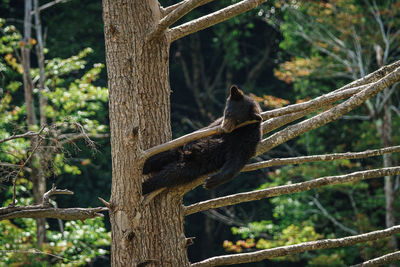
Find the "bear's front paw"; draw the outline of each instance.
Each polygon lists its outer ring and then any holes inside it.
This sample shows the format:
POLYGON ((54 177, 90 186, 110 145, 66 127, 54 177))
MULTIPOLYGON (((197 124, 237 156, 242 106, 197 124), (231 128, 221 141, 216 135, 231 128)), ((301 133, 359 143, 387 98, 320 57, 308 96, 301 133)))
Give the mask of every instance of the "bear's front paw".
POLYGON ((203 185, 204 188, 209 189, 207 190, 213 189, 219 185, 220 183, 220 182, 217 175, 214 175, 206 179, 203 185))

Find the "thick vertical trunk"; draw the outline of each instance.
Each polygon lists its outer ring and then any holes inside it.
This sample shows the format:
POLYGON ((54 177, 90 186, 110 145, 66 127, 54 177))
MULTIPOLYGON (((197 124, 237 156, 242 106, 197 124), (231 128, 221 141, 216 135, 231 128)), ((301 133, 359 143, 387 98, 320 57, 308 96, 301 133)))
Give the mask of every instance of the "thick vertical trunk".
MULTIPOLYGON (((23 71, 24 91, 26 110, 26 120, 28 128, 30 129, 37 124, 33 93, 33 85, 30 73, 31 66, 30 63, 30 55, 29 40, 31 39, 32 19, 31 13, 32 9, 32 0, 25 0, 24 34, 24 45, 21 49, 23 71)), ((40 167, 37 171, 35 168, 32 172, 34 202, 38 204, 42 202, 42 197, 46 189, 46 181, 42 171, 40 167)), ((45 225, 46 221, 43 217, 39 219, 36 219, 36 225, 37 243, 38 247, 41 247, 45 241, 45 225)), ((35 137, 31 139, 31 148, 33 149, 37 143, 37 138, 35 137)))
POLYGON ((165 36, 149 44, 145 38, 160 18, 159 2, 155 0, 141 1, 103 0, 103 13, 105 32, 109 94, 109 106, 112 154, 112 185, 110 217, 112 228, 112 241, 111 252, 112 266, 137 266, 145 263, 149 266, 189 266, 186 252, 183 225, 184 218, 181 202, 181 197, 176 194, 167 192, 160 195, 147 206, 142 206, 141 185, 143 178, 141 171, 141 152, 145 149, 168 140, 171 136, 170 123, 170 96, 168 60, 169 56, 169 43, 165 36))

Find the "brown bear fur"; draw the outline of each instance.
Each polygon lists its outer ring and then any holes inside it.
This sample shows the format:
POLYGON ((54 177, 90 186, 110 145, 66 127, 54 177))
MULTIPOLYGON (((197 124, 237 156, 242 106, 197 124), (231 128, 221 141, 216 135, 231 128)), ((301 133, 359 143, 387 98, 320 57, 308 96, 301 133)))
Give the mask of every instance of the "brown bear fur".
POLYGON ((204 183, 204 188, 211 189, 232 179, 237 175, 250 158, 254 156, 257 145, 260 141, 262 136, 261 123, 262 119, 261 114, 261 109, 257 102, 248 96, 244 95, 238 87, 233 85, 230 89, 230 94, 227 100, 223 117, 210 124, 207 128, 221 125, 225 133, 202 138, 178 148, 160 153, 149 158, 145 163, 143 169, 143 174, 153 173, 153 175, 142 184, 142 191, 143 195, 164 187, 169 187, 187 183, 201 176, 205 175, 212 174, 204 183), (244 122, 257 120, 257 122, 235 129, 235 127, 244 122))

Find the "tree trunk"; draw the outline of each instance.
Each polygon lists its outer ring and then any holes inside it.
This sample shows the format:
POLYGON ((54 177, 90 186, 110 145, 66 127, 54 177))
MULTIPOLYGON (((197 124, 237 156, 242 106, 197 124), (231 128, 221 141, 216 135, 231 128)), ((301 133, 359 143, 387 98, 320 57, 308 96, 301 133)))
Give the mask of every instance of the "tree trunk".
MULTIPOLYGON (((46 179, 42 171, 38 170, 34 170, 32 173, 33 190, 34 202, 36 204, 41 204, 43 199, 43 196, 46 191, 46 179)), ((46 219, 44 218, 37 218, 36 221, 36 225, 37 245, 40 249, 41 248, 46 240, 46 219)))
MULTIPOLYGON (((386 203, 386 227, 388 228, 396 225, 395 220, 395 209, 394 205, 395 199, 395 193, 393 180, 394 180, 392 176, 385 176, 384 181, 384 188, 386 203)), ((392 120, 390 108, 391 104, 390 98, 384 105, 384 111, 382 124, 381 129, 381 136, 383 147, 393 146, 392 135, 392 120)), ((393 163, 392 154, 384 154, 383 157, 383 167, 392 167, 393 163)), ((397 249, 397 241, 395 235, 390 238, 390 247, 393 251, 397 249)), ((389 88, 384 89, 384 99, 388 93, 389 88)))
POLYGON ((109 93, 109 105, 112 157, 112 184, 110 218, 112 229, 111 262, 113 266, 137 266, 141 264, 148 266, 189 266, 185 245, 186 244, 183 226, 184 218, 180 194, 172 192, 165 192, 158 196, 147 206, 142 206, 141 184, 144 179, 141 168, 142 164, 141 155, 143 150, 171 139, 170 119, 169 54, 169 42, 165 36, 151 43, 146 40, 148 34, 161 17, 158 1, 154 0, 143 1, 103 0, 103 17, 104 21, 109 93))

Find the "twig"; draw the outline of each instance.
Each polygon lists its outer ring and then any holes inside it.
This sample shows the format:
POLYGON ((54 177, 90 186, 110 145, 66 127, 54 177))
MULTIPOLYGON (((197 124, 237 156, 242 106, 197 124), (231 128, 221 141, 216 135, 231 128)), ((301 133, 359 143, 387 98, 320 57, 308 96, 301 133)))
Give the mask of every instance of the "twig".
POLYGON ((31 254, 41 254, 50 256, 54 257, 58 259, 65 260, 72 262, 74 262, 68 259, 54 254, 41 251, 37 249, 33 249, 31 250, 26 250, 28 251, 20 250, 0 250, 0 253, 12 253, 31 254))
POLYGON ((111 209, 111 204, 102 198, 100 197, 97 198, 109 209, 111 209))
POLYGON ((49 200, 50 200, 50 196, 55 195, 63 194, 66 195, 71 195, 75 194, 71 191, 66 189, 60 190, 62 189, 57 189, 54 184, 53 184, 51 189, 44 194, 43 197, 42 205, 44 206, 48 206, 50 205, 49 200))
POLYGON ((361 180, 380 177, 389 176, 400 174, 400 167, 391 167, 385 168, 355 172, 343 175, 333 176, 327 176, 304 182, 293 184, 279 186, 251 192, 240 193, 196 203, 185 207, 185 216, 202 211, 246 202, 282 195, 306 191, 319 187, 350 182, 357 182, 361 180))
POLYGON ((234 4, 210 14, 180 25, 169 30, 170 37, 170 41, 172 42, 185 36, 190 34, 201 30, 214 25, 231 18, 250 10, 263 3, 268 0, 244 0, 240 2, 235 4, 234 4))
POLYGON ((377 258, 372 259, 364 262, 363 263, 351 266, 352 267, 370 267, 381 266, 381 265, 390 263, 395 261, 399 261, 400 259, 400 251, 395 251, 397 252, 390 253, 377 258))
POLYGON ((356 235, 358 233, 357 231, 346 226, 335 219, 322 205, 317 198, 313 197, 312 198, 313 202, 322 213, 322 215, 323 215, 329 219, 333 224, 337 226, 344 231, 349 233, 350 234, 356 235))
POLYGON ((240 172, 246 172, 268 167, 272 166, 276 166, 292 164, 298 164, 307 162, 328 161, 342 159, 357 159, 375 156, 378 156, 389 153, 400 152, 400 146, 395 146, 389 147, 379 149, 369 150, 361 152, 356 152, 338 153, 322 155, 317 155, 298 157, 282 158, 278 158, 246 165, 240 172))
POLYGON ((7 138, 0 140, 0 143, 6 142, 14 139, 23 138, 31 137, 40 135, 43 131, 45 128, 45 126, 44 126, 37 132, 29 131, 23 134, 15 135, 13 135, 7 138))
POLYGON ((197 263, 191 264, 190 267, 208 267, 238 264, 260 261, 262 260, 291 255, 307 251, 348 246, 363 242, 377 240, 391 236, 400 232, 400 226, 394 226, 384 230, 380 230, 358 235, 335 239, 329 239, 307 242, 299 244, 280 247, 253 252, 248 253, 244 253, 214 257, 205 260, 197 263))

